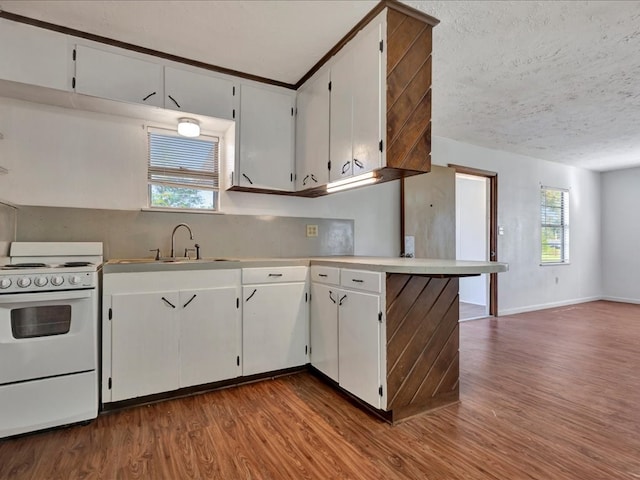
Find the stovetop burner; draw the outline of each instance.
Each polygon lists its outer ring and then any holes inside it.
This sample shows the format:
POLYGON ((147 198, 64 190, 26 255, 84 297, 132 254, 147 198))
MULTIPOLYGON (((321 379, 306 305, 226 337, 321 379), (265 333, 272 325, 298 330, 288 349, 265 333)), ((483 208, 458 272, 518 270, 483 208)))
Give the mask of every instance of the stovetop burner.
POLYGON ((44 268, 48 267, 48 265, 44 263, 15 263, 17 264, 12 264, 6 265, 1 268, 6 269, 17 269, 38 268, 44 268))
POLYGON ((61 267, 84 267, 92 265, 92 263, 91 262, 81 261, 70 261, 72 262, 67 262, 61 265, 61 267))

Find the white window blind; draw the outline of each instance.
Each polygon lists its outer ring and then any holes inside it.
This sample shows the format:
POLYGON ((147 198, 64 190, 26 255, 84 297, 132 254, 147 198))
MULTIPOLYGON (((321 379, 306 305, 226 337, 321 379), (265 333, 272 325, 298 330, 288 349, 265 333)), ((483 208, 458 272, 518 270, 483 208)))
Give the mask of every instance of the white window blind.
POLYGON ((148 164, 149 206, 156 208, 185 209, 198 209, 217 210, 217 204, 219 181, 219 142, 218 138, 202 136, 195 138, 182 137, 168 130, 148 129, 148 164))
POLYGON ((540 208, 541 236, 541 264, 548 264, 569 263, 569 190, 547 187, 541 187, 540 208))

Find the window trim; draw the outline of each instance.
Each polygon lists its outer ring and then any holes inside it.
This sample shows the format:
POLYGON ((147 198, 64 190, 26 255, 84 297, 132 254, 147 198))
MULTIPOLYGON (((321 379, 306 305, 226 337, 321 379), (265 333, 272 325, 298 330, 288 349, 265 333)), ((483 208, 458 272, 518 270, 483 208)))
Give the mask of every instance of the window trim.
MULTIPOLYGON (((182 213, 217 214, 222 213, 220 209, 220 194, 221 190, 220 183, 222 178, 221 169, 222 162, 220 157, 223 146, 223 135, 216 133, 201 133, 199 137, 195 138, 185 138, 177 133, 177 129, 162 127, 147 126, 146 130, 147 162, 146 174, 147 192, 147 204, 143 211, 182 213), (166 207, 152 205, 152 185, 167 185, 172 186, 169 183, 156 182, 152 182, 150 177, 152 169, 151 167, 150 134, 154 134, 188 140, 195 140, 216 141, 217 158, 215 160, 217 164, 213 174, 217 187, 209 188, 195 187, 199 190, 208 190, 213 192, 214 201, 213 208, 204 208, 166 207)), ((187 185, 174 185, 173 186, 187 188, 187 185)))
POLYGON ((571 256, 570 255, 570 188, 554 187, 540 184, 539 210, 538 214, 539 218, 540 236, 539 240, 540 250, 539 256, 540 266, 549 266, 570 265, 571 256), (561 227, 563 230, 563 235, 561 247, 563 252, 561 261, 542 261, 543 250, 542 233, 544 227, 561 227), (563 195, 563 206, 561 214, 561 224, 542 224, 542 196, 545 191, 550 191, 561 192, 563 195))

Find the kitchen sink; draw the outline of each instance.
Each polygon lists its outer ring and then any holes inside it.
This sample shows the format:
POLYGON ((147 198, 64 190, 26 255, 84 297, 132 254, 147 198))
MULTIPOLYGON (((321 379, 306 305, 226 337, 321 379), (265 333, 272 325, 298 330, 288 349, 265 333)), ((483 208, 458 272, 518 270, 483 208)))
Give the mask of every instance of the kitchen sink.
POLYGON ((238 259, 220 258, 187 259, 189 258, 177 257, 179 258, 161 258, 159 261, 151 258, 129 259, 110 260, 109 263, 117 265, 132 264, 175 264, 196 263, 219 262, 235 262, 239 261, 238 259))

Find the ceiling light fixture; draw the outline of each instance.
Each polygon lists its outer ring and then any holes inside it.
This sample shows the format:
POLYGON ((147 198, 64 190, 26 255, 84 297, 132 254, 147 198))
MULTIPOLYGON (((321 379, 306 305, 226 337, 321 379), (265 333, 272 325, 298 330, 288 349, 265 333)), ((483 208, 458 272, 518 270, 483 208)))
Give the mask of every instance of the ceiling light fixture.
POLYGON ((340 191, 358 187, 375 183, 379 180, 376 176, 375 172, 370 172, 364 174, 333 182, 327 184, 327 193, 332 193, 340 191))
POLYGON ((198 121, 194 119, 188 118, 180 118, 178 121, 178 125, 177 130, 179 135, 186 137, 198 137, 200 134, 200 126, 198 121))

